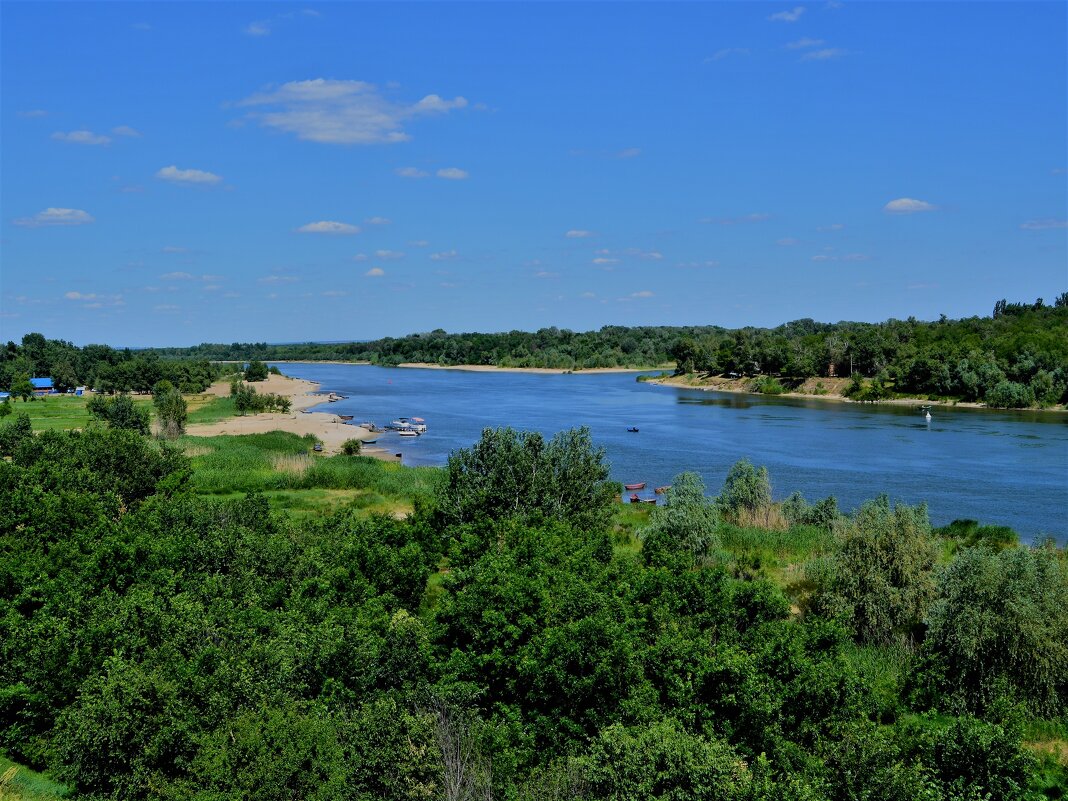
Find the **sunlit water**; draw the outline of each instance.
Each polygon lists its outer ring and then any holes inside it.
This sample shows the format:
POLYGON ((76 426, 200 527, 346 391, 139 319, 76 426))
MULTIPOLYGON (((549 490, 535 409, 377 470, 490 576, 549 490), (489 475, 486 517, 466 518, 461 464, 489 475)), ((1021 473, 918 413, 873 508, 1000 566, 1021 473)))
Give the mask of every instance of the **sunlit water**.
POLYGON ((451 451, 475 443, 484 427, 508 426, 550 434, 572 427, 589 426, 596 444, 605 447, 613 478, 626 483, 646 481, 649 488, 669 484, 677 472, 699 471, 712 495, 719 489, 731 464, 744 457, 769 469, 776 499, 799 490, 811 501, 833 494, 846 511, 881 493, 910 504, 927 501, 934 525, 965 517, 1013 527, 1027 540, 1053 534, 1062 543, 1068 538, 1068 417, 1062 414, 935 408, 930 423, 914 408, 686 390, 638 383, 633 373, 569 375, 384 368, 356 365, 280 364, 286 374, 321 382, 321 389, 349 396, 329 406, 329 411, 384 425, 399 416, 423 416, 430 430, 421 437, 401 439, 396 433, 381 434, 377 445, 401 454, 408 465, 443 465, 451 451))

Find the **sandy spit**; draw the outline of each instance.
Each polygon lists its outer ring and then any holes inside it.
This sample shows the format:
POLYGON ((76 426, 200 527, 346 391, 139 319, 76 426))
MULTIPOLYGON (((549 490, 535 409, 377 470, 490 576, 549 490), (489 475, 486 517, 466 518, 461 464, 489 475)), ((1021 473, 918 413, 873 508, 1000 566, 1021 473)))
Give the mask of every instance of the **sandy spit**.
MULTIPOLYGON (((324 443, 323 454, 328 455, 339 453, 344 442, 350 439, 366 440, 376 438, 376 434, 343 421, 335 414, 324 411, 309 412, 304 410, 326 402, 326 395, 318 393, 319 383, 271 374, 266 381, 254 383, 258 394, 272 393, 291 398, 292 410, 290 414, 268 413, 232 417, 214 423, 189 425, 186 433, 191 436, 237 435, 283 431, 301 435, 312 434, 324 443)), ((360 453, 389 461, 400 461, 394 453, 378 447, 365 447, 360 453)), ((230 382, 225 380, 214 383, 206 392, 219 397, 227 397, 230 392, 230 382)))

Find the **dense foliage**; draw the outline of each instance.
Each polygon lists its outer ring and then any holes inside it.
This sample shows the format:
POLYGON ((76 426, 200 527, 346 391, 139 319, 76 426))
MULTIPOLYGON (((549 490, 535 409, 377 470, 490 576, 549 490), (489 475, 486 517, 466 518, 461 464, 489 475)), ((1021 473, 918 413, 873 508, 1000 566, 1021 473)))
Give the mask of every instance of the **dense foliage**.
POLYGON ((34 377, 50 377, 59 393, 80 386, 86 386, 104 393, 126 392, 149 393, 159 381, 166 380, 181 392, 190 393, 201 392, 213 381, 230 370, 201 358, 167 358, 150 351, 117 350, 107 345, 90 345, 80 348, 62 340, 49 340, 39 333, 30 333, 23 337, 20 345, 10 341, 0 351, 0 390, 8 390, 19 395, 19 387, 28 388, 28 393, 33 394, 28 379, 34 377))
POLYGON ((219 360, 360 360, 382 365, 408 363, 463 364, 572 369, 611 367, 652 367, 674 362, 680 372, 758 376, 755 391, 776 393, 788 388, 789 381, 818 376, 856 376, 859 399, 876 400, 896 392, 927 397, 950 397, 1004 407, 1045 406, 1068 402, 1068 293, 1062 293, 1053 304, 996 302, 992 316, 925 322, 913 318, 875 323, 820 323, 806 318, 770 329, 749 327, 731 330, 716 326, 656 327, 605 326, 596 331, 578 332, 552 327, 533 332, 475 333, 449 334, 442 330, 363 342, 272 345, 265 343, 204 344, 189 348, 158 349, 159 356, 219 360))
MULTIPOLYGON (((1037 760, 1021 747, 1021 710, 1055 717, 1068 711, 1064 648, 1068 608, 1063 554, 1050 549, 966 547, 940 572, 930 572, 923 545, 934 537, 921 510, 876 502, 853 517, 827 516, 830 570, 869 560, 872 576, 828 585, 853 612, 846 615, 794 610, 779 584, 740 574, 727 545, 742 534, 725 516, 763 501, 761 470, 745 464, 717 502, 689 475, 680 476, 643 532, 644 548, 612 523, 619 509, 600 454, 581 430, 549 440, 508 430, 486 431, 478 444, 455 454, 435 496, 405 520, 342 511, 301 520, 272 513, 262 495, 215 501, 192 494, 189 461, 167 444, 118 427, 33 435, 16 419, 0 423, 11 458, 0 462, 0 747, 19 761, 49 769, 87 799, 584 799, 895 800, 1038 799, 1037 760), (903 678, 890 688, 871 667, 871 636, 904 654, 903 678), (907 628, 923 644, 915 657, 891 635, 907 628), (867 611, 886 599, 899 604, 886 622, 867 611), (894 537, 917 545, 916 571, 894 537)), ((801 527, 782 536, 808 538, 815 529, 801 527)), ((798 515, 814 509, 795 498, 798 515)))

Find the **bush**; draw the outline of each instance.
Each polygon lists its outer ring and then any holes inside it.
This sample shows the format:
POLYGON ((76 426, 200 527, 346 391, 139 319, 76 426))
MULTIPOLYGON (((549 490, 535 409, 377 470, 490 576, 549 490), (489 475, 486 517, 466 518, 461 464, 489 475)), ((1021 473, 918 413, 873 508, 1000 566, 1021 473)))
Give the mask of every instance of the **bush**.
POLYGON ((341 449, 343 454, 349 456, 357 456, 360 454, 362 443, 359 439, 347 439, 342 445, 341 449))
POLYGON ((749 383, 748 391, 772 395, 784 394, 787 390, 776 378, 769 376, 762 376, 749 383))
POLYGON ((988 406, 1002 408, 1024 408, 1035 404, 1035 398, 1033 390, 1028 386, 1007 380, 1003 380, 987 393, 985 400, 988 406))
POLYGON ((716 503, 724 513, 734 516, 738 515, 743 511, 754 513, 764 510, 771 505, 771 487, 767 469, 763 467, 757 469, 745 458, 734 464, 730 469, 716 503))
POLYGON ((252 360, 248 365, 244 373, 245 381, 254 382, 266 380, 269 374, 267 366, 262 361, 256 360, 252 360))
POLYGON ((86 408, 91 417, 107 423, 110 428, 135 431, 144 435, 150 434, 148 409, 138 408, 128 394, 123 393, 113 398, 107 398, 101 395, 95 395, 88 401, 86 408))

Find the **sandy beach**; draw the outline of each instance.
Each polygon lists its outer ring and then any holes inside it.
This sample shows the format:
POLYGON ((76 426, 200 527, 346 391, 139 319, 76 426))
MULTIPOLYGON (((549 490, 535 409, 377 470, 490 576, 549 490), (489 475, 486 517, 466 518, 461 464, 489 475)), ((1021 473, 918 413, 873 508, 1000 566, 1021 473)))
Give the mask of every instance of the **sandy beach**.
MULTIPOLYGON (((266 413, 230 417, 213 423, 189 425, 186 433, 191 436, 208 436, 254 434, 279 430, 301 435, 311 434, 322 441, 324 455, 339 453, 344 442, 351 439, 368 440, 379 436, 356 425, 348 425, 335 414, 325 411, 304 411, 312 407, 326 402, 326 395, 318 393, 319 384, 315 382, 271 374, 266 381, 253 383, 258 394, 272 393, 290 398, 293 410, 288 414, 266 413)), ((381 448, 371 446, 362 448, 361 454, 389 461, 400 461, 394 453, 381 448)), ((230 396, 230 384, 226 380, 217 382, 206 390, 206 394, 222 397, 230 396)))

